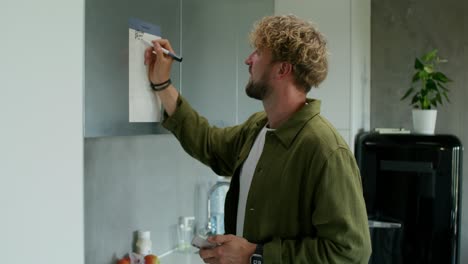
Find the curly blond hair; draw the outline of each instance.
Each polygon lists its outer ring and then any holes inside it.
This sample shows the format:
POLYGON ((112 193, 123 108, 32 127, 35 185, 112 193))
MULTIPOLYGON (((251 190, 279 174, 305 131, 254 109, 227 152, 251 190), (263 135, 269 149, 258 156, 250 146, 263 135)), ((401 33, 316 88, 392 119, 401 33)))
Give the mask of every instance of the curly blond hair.
POLYGON ((312 24, 293 15, 285 15, 281 16, 267 16, 257 22, 250 34, 250 44, 257 49, 267 49, 271 50, 274 63, 279 61, 291 63, 293 67, 293 74, 298 85, 304 88, 306 92, 310 91, 311 87, 317 87, 326 78, 328 71, 328 66, 326 41, 324 37, 312 24))

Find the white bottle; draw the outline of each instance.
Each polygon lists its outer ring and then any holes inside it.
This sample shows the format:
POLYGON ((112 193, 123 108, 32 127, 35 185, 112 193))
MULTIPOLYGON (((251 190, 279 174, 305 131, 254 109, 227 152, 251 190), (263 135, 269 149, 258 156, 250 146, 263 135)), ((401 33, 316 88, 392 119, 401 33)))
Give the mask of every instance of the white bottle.
POLYGON ((144 256, 148 255, 152 253, 152 243, 150 239, 150 231, 138 231, 138 239, 136 243, 136 253, 140 254, 144 256))

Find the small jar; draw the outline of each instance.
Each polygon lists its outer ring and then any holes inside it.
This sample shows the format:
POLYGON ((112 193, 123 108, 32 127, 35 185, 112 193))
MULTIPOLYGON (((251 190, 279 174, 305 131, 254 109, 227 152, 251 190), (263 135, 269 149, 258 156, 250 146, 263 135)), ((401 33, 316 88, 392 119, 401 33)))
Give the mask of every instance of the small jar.
POLYGON ((194 224, 195 218, 194 216, 183 216, 179 217, 179 223, 177 231, 178 238, 177 249, 181 252, 189 252, 191 248, 191 241, 193 237, 194 224))
POLYGON ((152 253, 152 243, 150 239, 150 231, 138 231, 138 239, 136 243, 136 249, 137 253, 144 256, 148 255, 152 253))

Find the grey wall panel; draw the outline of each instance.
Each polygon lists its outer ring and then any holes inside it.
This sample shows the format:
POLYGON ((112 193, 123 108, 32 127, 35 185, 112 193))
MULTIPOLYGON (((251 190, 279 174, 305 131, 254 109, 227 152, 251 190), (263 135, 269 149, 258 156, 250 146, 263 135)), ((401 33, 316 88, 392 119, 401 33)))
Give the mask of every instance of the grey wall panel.
MULTIPOLYGON (((85 10, 86 19, 85 24, 85 137, 113 136, 163 133, 164 131, 158 123, 129 123, 128 118, 129 105, 128 74, 128 19, 134 17, 161 27, 162 37, 171 39, 173 47, 176 51, 180 50, 180 1, 164 0, 151 1, 147 0, 130 1, 126 0, 103 0, 99 1, 87 0, 85 10)), ((171 78, 177 87, 180 82, 180 74, 179 69, 175 64, 171 78)))
MULTIPOLYGON (((449 63, 443 66, 442 70, 452 77, 455 81, 451 86, 451 99, 456 101, 460 96, 459 92, 464 90, 466 86, 463 82, 463 74, 466 70, 462 57, 464 39, 467 38, 463 31, 465 27, 463 22, 466 15, 467 3, 463 1, 451 0, 444 2, 430 0, 432 1, 372 1, 372 86, 371 103, 373 112, 379 112, 371 117, 373 127, 391 126, 412 128, 409 102, 399 100, 409 86, 413 69, 414 58, 434 48, 438 48, 441 56, 448 59, 449 63)), ((451 119, 450 115, 444 115, 444 111, 449 111, 453 116, 454 110, 459 105, 456 103, 439 107, 442 115, 441 121, 451 119)), ((439 132, 447 126, 442 121, 436 126, 439 132)))

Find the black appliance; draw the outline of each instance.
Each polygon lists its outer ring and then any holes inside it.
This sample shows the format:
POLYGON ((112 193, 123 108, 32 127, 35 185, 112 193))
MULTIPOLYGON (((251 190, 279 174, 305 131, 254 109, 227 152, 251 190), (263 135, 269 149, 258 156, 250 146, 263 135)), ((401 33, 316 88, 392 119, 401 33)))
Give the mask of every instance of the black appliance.
POLYGON ((459 264, 460 236, 460 217, 462 157, 463 148, 459 139, 451 135, 426 135, 363 133, 356 138, 355 153, 357 162, 361 172, 364 196, 368 215, 373 251, 369 262, 373 264, 401 263, 422 264, 459 264))

